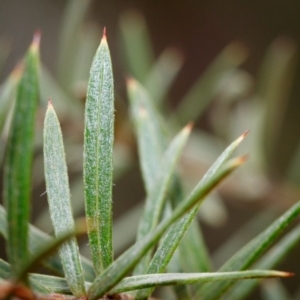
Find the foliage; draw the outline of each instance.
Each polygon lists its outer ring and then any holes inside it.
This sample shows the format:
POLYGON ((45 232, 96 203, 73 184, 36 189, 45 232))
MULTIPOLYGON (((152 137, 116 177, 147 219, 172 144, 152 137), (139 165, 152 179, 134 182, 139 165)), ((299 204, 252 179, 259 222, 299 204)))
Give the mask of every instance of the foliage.
MULTIPOLYGON (((140 167, 146 193, 145 207, 142 214, 140 207, 129 212, 114 230, 112 221, 113 181, 130 169, 133 164, 133 143, 124 144, 118 136, 120 128, 127 128, 127 119, 122 118, 122 108, 114 95, 113 69, 105 29, 99 47, 94 49, 98 29, 82 29, 87 33, 76 39, 76 31, 84 25, 83 17, 90 1, 69 1, 61 37, 58 79, 54 78, 39 60, 39 45, 40 33, 36 33, 22 64, 17 67, 2 85, 0 92, 0 129, 4 143, 1 150, 4 167, 4 206, 0 210, 0 232, 6 240, 8 263, 0 258, 1 297, 13 295, 23 298, 29 294, 31 298, 56 293, 68 299, 70 294, 76 298, 85 297, 90 300, 108 297, 147 299, 156 287, 173 286, 174 297, 181 299, 244 299, 259 282, 258 278, 289 277, 291 273, 269 270, 275 267, 300 240, 299 224, 269 250, 278 238, 300 214, 300 202, 295 203, 265 229, 259 228, 257 236, 252 238, 229 259, 223 259, 227 250, 220 251, 218 260, 209 254, 197 220, 198 210, 206 198, 212 203, 209 209, 216 213, 227 214, 218 196, 212 197, 209 193, 247 160, 245 156, 232 157, 233 153, 247 135, 247 131, 225 147, 225 142, 235 134, 235 128, 247 128, 245 119, 239 117, 246 109, 251 122, 253 159, 250 167, 238 171, 239 176, 227 181, 233 191, 245 186, 245 178, 257 178, 268 184, 268 173, 275 156, 273 149, 277 142, 276 129, 269 120, 283 120, 280 95, 285 94, 286 82, 285 74, 293 75, 290 66, 293 56, 293 49, 286 49, 284 62, 280 63, 274 53, 268 54, 262 73, 261 85, 255 94, 265 98, 263 104, 254 101, 249 109, 248 103, 234 103, 248 89, 249 78, 238 68, 247 56, 241 45, 234 43, 225 48, 173 112, 163 100, 181 67, 183 60, 175 50, 166 50, 155 62, 145 23, 140 15, 124 15, 120 24, 127 67, 131 75, 126 82, 133 130, 136 136, 140 167), (31 189, 41 182, 41 173, 32 168, 33 158, 36 166, 43 160, 47 196, 50 214, 43 213, 35 226, 29 224, 30 217, 31 189), (186 185, 191 179, 189 172, 186 177, 175 167, 184 165, 180 160, 200 163, 192 155, 195 150, 212 165, 191 191, 186 193, 186 185), (183 124, 197 119, 215 97, 223 109, 222 116, 216 110, 212 123, 213 135, 205 134, 199 129, 192 130, 192 124, 183 124), (88 234, 91 261, 80 254, 76 235, 88 234), (59 120, 66 122, 81 134, 81 138, 64 139, 59 120), (118 250, 131 242, 132 235, 136 233, 136 242, 114 260, 114 232, 121 240, 118 250), (48 94, 52 95, 53 100, 49 99, 42 132, 40 124, 36 124, 36 118, 45 107, 48 94), (44 228, 50 217, 54 231, 54 239, 36 227, 44 228), (69 177, 83 170, 83 180, 70 186, 69 177), (55 276, 34 273, 41 264, 47 269, 55 272, 55 276), (72 159, 69 154, 81 148, 83 138, 83 159, 72 159), (83 110, 81 100, 83 91, 85 103, 84 129, 78 124, 83 110), (73 217, 85 206, 86 227, 81 220, 73 217), (132 220, 141 215, 137 232, 132 220), (235 89, 237 81, 243 79, 242 91, 235 89), (115 105, 120 105, 121 117, 115 116, 115 105), (260 143, 261 134, 273 137, 260 143), (219 261, 220 268, 213 269, 213 261, 219 261), (232 114, 230 107, 234 104, 238 107, 232 114), (274 69, 271 74, 266 71, 271 65, 274 69), (252 279, 239 284, 240 279, 252 279), (223 141, 216 139, 217 134, 222 137, 223 141), (92 64, 88 75, 87 67, 92 64), (274 87, 271 92, 267 85, 274 87), (221 148, 220 154, 214 155, 221 148)), ((263 284, 265 299, 276 293, 286 300, 287 293, 279 283, 263 284)), ((299 177, 293 163, 287 176, 295 180, 299 177)), ((219 218, 213 217, 208 221, 216 226, 219 218)), ((131 134, 125 130, 124 134, 130 141, 131 134)), ((263 193, 264 186, 256 192, 263 193)))

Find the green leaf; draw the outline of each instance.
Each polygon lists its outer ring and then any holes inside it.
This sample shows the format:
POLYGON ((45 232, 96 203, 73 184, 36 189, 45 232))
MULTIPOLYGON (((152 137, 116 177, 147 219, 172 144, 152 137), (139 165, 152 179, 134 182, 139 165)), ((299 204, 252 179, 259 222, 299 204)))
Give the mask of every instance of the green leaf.
POLYGON ((103 37, 92 64, 88 86, 85 116, 84 153, 84 185, 87 223, 89 235, 89 240, 94 268, 97 275, 103 272, 111 263, 113 259, 112 240, 112 191, 113 169, 113 152, 114 130, 114 97, 113 78, 111 61, 105 33, 105 30, 103 37))
MULTIPOLYGON (((172 176, 174 175, 174 171, 176 163, 177 162, 189 135, 191 129, 191 125, 187 125, 183 130, 181 130, 173 140, 164 155, 159 168, 160 172, 155 172, 159 174, 157 174, 156 186, 148 195, 146 201, 145 209, 139 225, 137 238, 138 240, 142 238, 156 227, 162 214, 163 209, 166 197, 170 188, 172 176)), ((142 259, 135 270, 135 274, 143 274, 146 270, 148 264, 150 260, 150 256, 148 255, 142 259)), ((144 122, 147 123, 152 123, 149 119, 144 122)), ((145 117, 147 116, 146 111, 144 111, 145 117)))
MULTIPOLYGON (((264 105, 263 109, 264 113, 262 126, 260 130, 261 136, 260 142, 264 151, 263 161, 269 172, 273 172, 280 162, 284 161, 285 166, 294 151, 288 151, 289 155, 277 149, 282 147, 282 140, 289 141, 286 137, 286 131, 283 129, 287 128, 287 122, 286 118, 289 118, 287 111, 288 100, 290 96, 291 88, 296 71, 295 64, 297 53, 296 45, 280 39, 274 42, 269 49, 262 64, 258 80, 257 97, 264 105), (282 156, 286 158, 282 161, 282 156)), ((289 143, 290 146, 295 143, 289 143)), ((292 128, 296 125, 293 123, 292 128)))
POLYGON ((218 272, 210 273, 178 273, 156 274, 142 275, 125 278, 114 288, 112 289, 111 293, 116 293, 125 292, 138 289, 151 288, 161 286, 174 285, 193 284, 198 283, 219 281, 230 280, 237 280, 255 278, 263 278, 284 277, 288 277, 293 276, 293 274, 284 272, 276 271, 254 270, 252 271, 230 272, 216 273, 218 272))
MULTIPOLYGON (((155 254, 147 271, 148 274, 161 273, 165 271, 166 267, 183 236, 190 224, 194 218, 202 202, 199 202, 194 208, 185 215, 178 221, 172 225, 163 239, 155 254)), ((207 172, 192 192, 190 198, 195 194, 217 174, 227 161, 237 147, 244 138, 246 134, 245 133, 228 146, 216 161, 207 172)), ((152 293, 153 289, 147 289, 149 290, 140 291, 137 295, 137 299, 147 299, 150 294, 152 293)))
MULTIPOLYGON (((229 272, 234 270, 237 271, 244 270, 248 268, 256 261, 260 258, 260 257, 275 240, 283 231, 286 227, 290 225, 295 218, 300 214, 300 202, 298 202, 279 218, 276 220, 266 229, 259 235, 239 251, 230 259, 218 270, 221 272, 229 272)), ((208 300, 219 299, 223 293, 227 290, 233 285, 233 281, 225 281, 223 282, 207 284, 199 292, 199 297, 203 297, 203 298, 208 300)))
MULTIPOLYGON (((181 241, 179 245, 180 261, 180 265, 184 272, 208 272, 212 270, 210 258, 208 255, 207 247, 204 242, 201 230, 196 217, 195 217, 184 234, 181 241), (198 236, 200 238, 194 238, 198 236)), ((209 199, 205 200, 209 202, 209 199)))
POLYGON ((182 54, 177 50, 172 48, 168 48, 161 54, 151 69, 144 84, 146 89, 148 90, 156 104, 161 105, 166 96, 169 89, 175 78, 179 72, 184 62, 182 54))
POLYGON ((288 295, 288 291, 286 290, 281 282, 273 279, 274 280, 269 280, 262 283, 261 287, 262 293, 262 299, 267 300, 291 300, 292 298, 288 295))
POLYGON ((29 274, 29 283, 32 287, 32 283, 38 283, 45 287, 49 292, 50 293, 68 294, 72 294, 69 287, 67 282, 64 278, 46 275, 38 274, 29 274))
POLYGON ((3 279, 8 280, 10 278, 11 270, 10 265, 6 262, 0 258, 0 278, 3 279))
POLYGON ((130 78, 127 83, 128 94, 130 102, 130 107, 132 118, 134 122, 138 145, 139 156, 142 174, 147 194, 150 194, 154 188, 157 182, 157 167, 161 162, 163 154, 168 145, 167 132, 166 128, 161 116, 153 104, 152 99, 144 88, 135 79, 130 78))
MULTIPOLYGON (((82 226, 82 223, 79 223, 80 226, 77 226, 76 232, 75 230, 67 232, 67 231, 62 234, 57 238, 52 240, 48 243, 40 247, 31 257, 28 261, 22 268, 16 276, 15 281, 17 282, 24 281, 30 271, 34 271, 40 264, 42 260, 43 260, 52 254, 63 244, 68 244, 68 241, 76 235, 81 235, 84 233, 86 233, 85 226, 86 225, 82 226)), ((70 289, 74 290, 73 289, 72 286, 69 283, 70 289)), ((68 282, 68 278, 67 275, 69 274, 66 274, 67 280, 68 282)), ((73 266, 70 265, 71 269, 73 266)))
MULTIPOLYGON (((66 162, 61 130, 57 117, 50 100, 49 102, 44 124, 44 164, 46 185, 51 218, 55 234, 57 238, 62 237, 65 233, 74 231, 75 226, 71 207, 69 186, 66 162)), ((79 255, 79 251, 76 239, 72 237, 72 239, 59 248, 59 253, 62 263, 65 275, 71 290, 75 296, 80 297, 85 295, 85 291, 83 273, 79 255)))
MULTIPOLYGON (((280 263, 283 259, 287 257, 288 253, 292 250, 299 244, 300 240, 300 225, 298 225, 290 232, 286 235, 261 258, 253 267, 256 269, 270 269, 274 267, 280 263)), ((246 296, 259 284, 259 280, 253 280, 242 283, 244 284, 237 283, 226 295, 226 299, 230 300, 231 299, 240 300, 245 299, 246 296)))
MULTIPOLYGON (((45 294, 50 294, 48 293, 55 292, 51 289, 47 289, 49 288, 45 286, 48 284, 48 280, 43 282, 43 277, 47 277, 39 274, 34 275, 36 276, 30 275, 29 276, 29 284, 32 289, 37 292, 45 294), (41 277, 41 278, 38 277, 42 276, 41 277), (35 279, 40 279, 38 280, 35 279)), ((11 269, 9 264, 4 261, 5 260, 0 259, 0 278, 5 280, 9 280, 10 279, 11 269)), ((68 289, 68 287, 65 280, 63 279, 62 279, 67 287, 68 289)), ((52 284, 51 279, 50 277, 50 284, 52 284)), ((46 276, 49 277, 51 276, 46 276)), ((54 277, 57 278, 59 277, 54 277)))
POLYGON ((144 17, 137 12, 133 11, 125 12, 121 17, 120 22, 120 26, 125 53, 125 60, 127 64, 127 68, 129 73, 140 81, 144 82, 153 64, 154 60, 154 56, 150 39, 149 34, 144 17))
MULTIPOLYGON (((169 133, 160 114, 157 110, 152 99, 147 92, 138 82, 131 78, 128 82, 128 93, 131 106, 131 112, 135 127, 138 143, 139 154, 142 168, 142 172, 147 192, 147 194, 150 194, 157 181, 157 166, 163 160, 162 156, 168 142, 169 133), (140 111, 148 111, 150 122, 144 118, 140 111)), ((183 195, 179 180, 175 179, 173 190, 171 190, 168 197, 177 202, 182 200, 183 195)), ((202 249, 199 249, 203 257, 207 257, 203 241, 201 241, 199 237, 194 238, 195 243, 197 239, 199 245, 203 245, 202 249)), ((142 273, 138 266, 134 274, 140 274, 142 273)))
MULTIPOLYGON (((236 252, 244 246, 250 239, 254 239, 258 235, 272 222, 280 215, 279 209, 275 207, 270 207, 257 213, 244 225, 237 229, 235 233, 228 238, 213 254, 212 257, 214 264, 217 269, 221 267, 232 254, 236 252)), ((265 269, 263 268, 255 268, 258 269, 265 269)))
POLYGON ((219 183, 244 162, 245 159, 240 157, 227 163, 221 171, 213 176, 210 180, 191 195, 187 200, 182 202, 174 211, 170 217, 166 218, 150 233, 130 248, 122 255, 110 266, 103 272, 103 274, 97 277, 92 284, 88 292, 88 296, 89 300, 95 300, 102 296, 114 287, 126 274, 131 269, 132 269, 141 258, 158 240, 167 230, 171 225, 191 209, 195 205, 200 201, 202 201, 209 192, 219 183))
POLYGON ((79 43, 78 38, 78 33, 83 23, 85 15, 89 7, 91 0, 69 0, 64 13, 63 22, 62 27, 60 31, 60 41, 58 67, 58 73, 60 81, 65 88, 69 90, 72 83, 74 67, 74 61, 76 61, 76 56, 79 43))
POLYGON ((199 117, 212 99, 214 97, 217 90, 216 87, 220 79, 224 72, 229 70, 234 67, 238 66, 244 62, 247 56, 247 50, 240 44, 235 42, 228 45, 217 57, 210 65, 208 69, 205 72, 184 97, 179 105, 176 110, 177 118, 180 122, 180 124, 184 124, 188 121, 193 121, 199 117))
MULTIPOLYGON (((54 239, 37 228, 31 225, 29 227, 29 251, 32 256, 35 253, 45 244, 48 244, 54 239)), ((64 275, 63 269, 59 258, 57 255, 53 255, 44 261, 44 266, 48 269, 60 275, 64 275)), ((86 258, 81 256, 81 260, 83 265, 84 273, 86 280, 90 281, 94 280, 95 276, 91 262, 86 258)), ((7 240, 7 226, 6 213, 3 207, 0 204, 0 232, 3 237, 7 240)))
POLYGON ((22 74, 22 66, 20 63, 11 73, 9 76, 1 86, 0 89, 0 132, 2 132, 3 128, 4 125, 10 108, 13 106, 15 97, 16 90, 16 86, 22 74))
POLYGON ((86 94, 77 93, 81 90, 79 89, 85 88, 89 77, 90 66, 92 62, 95 53, 99 45, 99 36, 101 36, 101 31, 97 24, 87 24, 81 28, 77 49, 77 57, 76 61, 72 61, 74 70, 72 76, 72 80, 75 85, 74 88, 75 88, 74 93, 77 98, 80 98, 86 94))
POLYGON ((28 259, 28 234, 29 210, 30 195, 31 191, 30 185, 33 150, 34 129, 36 112, 38 104, 38 72, 39 56, 38 52, 40 36, 38 32, 34 37, 33 42, 26 55, 24 63, 24 71, 17 89, 17 96, 7 148, 4 169, 3 198, 7 210, 8 226, 8 234, 7 253, 9 261, 12 267, 12 273, 16 274, 21 267, 25 264, 28 259))

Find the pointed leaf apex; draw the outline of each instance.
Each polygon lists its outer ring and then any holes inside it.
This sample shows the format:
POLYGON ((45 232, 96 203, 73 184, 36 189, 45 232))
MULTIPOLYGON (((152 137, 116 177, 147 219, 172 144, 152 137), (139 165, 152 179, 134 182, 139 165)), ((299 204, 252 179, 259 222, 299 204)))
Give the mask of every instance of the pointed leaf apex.
POLYGON ((48 108, 53 108, 53 105, 52 100, 49 96, 48 101, 48 108))
POLYGON ((238 166, 244 164, 248 159, 248 155, 244 155, 239 157, 238 157, 234 159, 232 160, 234 161, 232 161, 234 165, 238 166))
POLYGON ((40 30, 36 30, 34 34, 31 46, 31 50, 35 52, 37 52, 39 49, 41 36, 41 32, 40 30))
POLYGON ((280 272, 281 274, 280 278, 281 277, 291 277, 295 276, 295 273, 289 272, 280 272))
POLYGON ((183 129, 183 131, 187 134, 189 134, 193 128, 194 124, 195 123, 191 122, 187 124, 183 129))
POLYGON ((250 131, 251 130, 247 130, 240 136, 243 138, 245 138, 248 134, 250 131))
POLYGON ((106 30, 106 25, 103 29, 103 34, 102 39, 105 40, 107 39, 106 30))
POLYGON ((126 82, 129 88, 135 88, 137 86, 137 82, 133 77, 129 76, 128 76, 126 80, 126 82))
POLYGON ((234 143, 236 143, 236 145, 239 145, 244 139, 248 134, 249 132, 249 130, 246 131, 236 139, 234 143))

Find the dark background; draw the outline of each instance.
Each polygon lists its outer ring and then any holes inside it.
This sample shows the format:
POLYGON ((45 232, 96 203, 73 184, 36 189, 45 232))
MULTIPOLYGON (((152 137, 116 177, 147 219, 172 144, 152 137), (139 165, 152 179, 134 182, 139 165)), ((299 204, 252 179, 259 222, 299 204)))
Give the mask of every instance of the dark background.
MULTIPOLYGON (((123 11, 130 9, 135 9, 141 12, 145 17, 149 28, 155 51, 158 54, 168 46, 178 47, 184 54, 186 61, 184 68, 179 77, 173 95, 176 101, 192 83, 204 70, 220 50, 233 40, 241 41, 249 48, 250 54, 245 66, 251 73, 256 73, 260 62, 267 48, 274 39, 281 36, 291 39, 298 44, 300 27, 300 1, 183 1, 120 1, 94 1, 87 19, 91 22, 97 22, 102 26, 107 26, 113 56, 117 56, 118 51, 116 42, 119 18, 123 11)), ((16 60, 21 58, 29 45, 34 31, 38 28, 42 30, 42 42, 41 47, 42 59, 51 70, 56 64, 56 57, 58 38, 63 10, 67 2, 59 0, 23 0, 0 0, 0 35, 5 37, 11 41, 13 47, 9 62, 5 67, 8 72, 14 65, 16 60)), ((115 64, 119 61, 119 57, 113 57, 115 64)))

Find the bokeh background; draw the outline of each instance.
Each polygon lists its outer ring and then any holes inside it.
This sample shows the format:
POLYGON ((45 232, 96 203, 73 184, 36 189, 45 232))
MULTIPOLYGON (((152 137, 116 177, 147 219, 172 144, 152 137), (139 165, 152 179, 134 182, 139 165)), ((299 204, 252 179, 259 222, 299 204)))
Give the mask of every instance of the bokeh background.
MULTIPOLYGON (((187 179, 187 189, 195 183, 209 165, 213 157, 210 152, 217 153, 234 138, 249 128, 250 138, 242 150, 250 155, 249 166, 238 181, 234 179, 221 189, 215 206, 206 208, 200 219, 209 248, 212 253, 243 225, 257 216, 263 220, 261 226, 265 226, 277 215, 299 199, 300 169, 299 141, 300 137, 300 110, 299 95, 300 72, 299 55, 300 29, 300 1, 223 1, 219 0, 205 1, 94 1, 90 3, 84 18, 85 32, 79 27, 73 38, 80 40, 85 33, 91 31, 99 38, 95 45, 100 41, 103 27, 106 26, 113 62, 117 100, 117 142, 122 146, 118 149, 130 154, 120 155, 121 159, 131 161, 124 168, 122 176, 117 177, 114 188, 115 218, 119 218, 125 210, 134 212, 128 226, 134 229, 136 225, 135 205, 144 199, 144 191, 138 165, 134 139, 127 118, 126 76, 133 75, 143 82, 143 64, 137 51, 136 59, 142 71, 136 71, 130 62, 124 41, 124 23, 134 31, 141 25, 146 26, 149 39, 149 52, 153 53, 153 60, 159 59, 166 49, 170 50, 180 68, 165 96, 165 102, 169 110, 176 112, 185 97, 201 77, 205 75, 224 48, 229 51, 228 60, 237 61, 215 86, 216 92, 209 95, 209 104, 194 120, 196 127, 201 133, 200 146, 203 156, 196 168, 191 150, 182 160, 181 172, 187 179), (213 140, 205 148, 203 135, 213 140), (261 127, 255 128, 255 118, 258 114, 261 127), (261 216, 267 209, 272 212, 261 216), (217 220, 210 222, 209 218, 217 220)), ((0 36, 4 60, 1 64, 1 81, 5 79, 27 50, 35 30, 40 29, 42 33, 41 56, 43 63, 51 75, 55 77, 60 68, 61 36, 68 1, 56 0, 0 0, 0 36)), ((33 200, 34 204, 33 220, 47 229, 46 221, 39 221, 45 202, 43 181, 38 181, 35 187, 33 200)), ((82 140, 82 128, 66 118, 62 124, 64 132, 79 144, 82 140)), ((75 97, 83 103, 87 77, 82 76, 66 93, 75 97)), ((71 162, 81 164, 80 149, 70 147, 71 162)), ((292 258, 280 267, 290 271, 295 271, 296 266, 292 258)), ((80 180, 80 168, 74 168, 70 181, 80 180)), ((294 292, 297 287, 297 279, 289 279, 286 285, 294 292)), ((136 43, 127 46, 135 51, 136 43)), ((132 235, 128 234, 128 243, 132 243, 132 235)), ((253 299, 260 299, 257 292, 253 299)), ((145 62, 145 73, 149 62, 145 62)), ((48 96, 54 97, 48 89, 48 96)), ((37 162, 36 169, 40 166, 37 162)))

